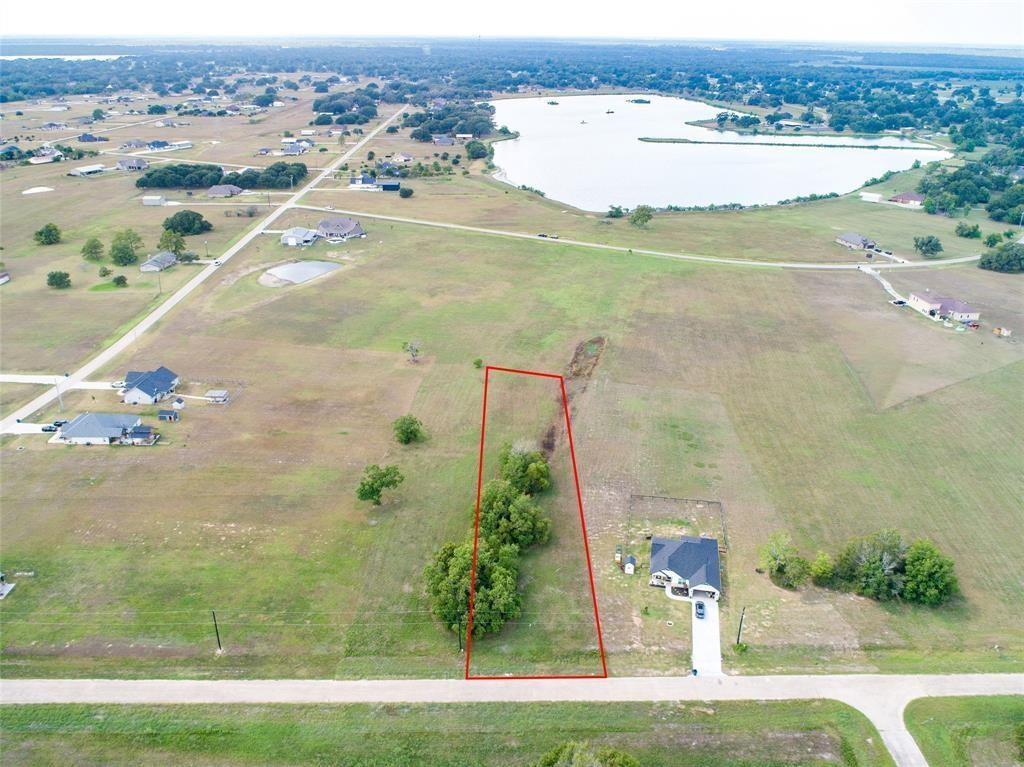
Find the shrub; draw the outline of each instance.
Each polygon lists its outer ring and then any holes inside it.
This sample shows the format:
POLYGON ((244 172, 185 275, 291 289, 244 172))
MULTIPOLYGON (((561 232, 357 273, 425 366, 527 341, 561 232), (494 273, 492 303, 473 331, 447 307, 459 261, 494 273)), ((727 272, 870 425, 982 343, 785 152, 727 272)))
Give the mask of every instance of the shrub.
POLYGON ((123 275, 118 275, 113 278, 112 284, 120 288, 127 287, 128 283, 127 278, 123 275))
POLYGON ((479 369, 483 367, 483 362, 482 358, 476 358, 473 362, 474 368, 479 369))
POLYGON ((760 553, 761 566, 767 571, 773 582, 785 588, 796 588, 805 582, 810 573, 810 564, 800 556, 787 533, 773 533, 761 548, 760 553))
POLYGON ((963 221, 960 221, 955 228, 955 234, 960 237, 972 239, 980 239, 982 235, 981 233, 980 226, 977 224, 970 225, 963 221))
POLYGON ((60 271, 50 271, 47 276, 47 285, 52 288, 59 289, 66 289, 71 287, 71 280, 68 272, 60 271))
POLYGON ((35 232, 33 236, 35 241, 41 245, 50 245, 59 243, 61 240, 61 231, 54 223, 48 223, 35 232))
POLYGON ((902 595, 907 601, 932 606, 941 605, 957 592, 958 586, 952 559, 940 553, 929 540, 917 540, 907 549, 905 561, 905 574, 902 595))
POLYGON ((414 191, 411 187, 401 187, 399 190, 399 196, 403 199, 407 199, 414 195, 414 191))
POLYGON ((423 439, 425 435, 421 422, 415 417, 411 415, 405 415, 400 417, 393 422, 393 428, 396 440, 400 443, 406 445, 423 439))
POLYGON ((585 743, 573 742, 567 742, 557 747, 540 758, 532 767, 640 767, 641 763, 636 758, 624 751, 609 747, 594 748, 585 743))
POLYGON ((810 576, 812 581, 816 586, 823 587, 829 586, 833 583, 835 576, 835 566, 832 558, 827 552, 819 552, 813 561, 810 566, 810 576))
POLYGON ((98 274, 99 277, 104 278, 110 275, 113 271, 109 268, 104 266, 99 269, 98 274))

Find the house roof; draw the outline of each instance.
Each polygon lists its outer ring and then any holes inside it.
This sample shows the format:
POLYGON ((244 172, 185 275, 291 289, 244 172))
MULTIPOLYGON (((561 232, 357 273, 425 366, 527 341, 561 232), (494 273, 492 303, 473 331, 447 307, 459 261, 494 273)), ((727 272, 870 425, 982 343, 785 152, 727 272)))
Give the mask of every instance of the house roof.
POLYGON ((341 237, 358 236, 364 233, 358 221, 347 217, 337 216, 325 218, 318 223, 318 233, 326 237, 341 237))
POLYGON ((158 410, 158 417, 178 417, 178 411, 171 409, 162 409, 158 410))
POLYGON ((637 561, 636 557, 632 555, 628 555, 624 560, 625 564, 631 564, 636 565, 637 561))
POLYGON ((125 431, 135 428, 141 420, 137 415, 129 414, 95 413, 88 412, 79 415, 61 428, 60 433, 63 438, 77 438, 116 439, 121 437, 125 431))
POLYGON ((359 175, 354 175, 350 177, 350 185, 375 185, 377 180, 373 177, 367 174, 363 174, 359 175))
POLYGON ((208 189, 207 196, 233 196, 239 194, 243 191, 242 188, 232 184, 222 184, 212 186, 208 189))
POLYGON ((160 251, 154 254, 143 263, 140 268, 148 265, 157 267, 162 270, 174 265, 177 261, 177 256, 173 253, 169 251, 160 251))
POLYGON ((857 233, 851 232, 847 232, 840 235, 838 239, 848 243, 855 244, 859 246, 863 246, 874 242, 866 237, 857 233))
POLYGON ((909 193, 904 193, 898 194, 890 198, 890 201, 903 202, 924 202, 925 196, 921 194, 907 192, 909 193))
POLYGON ((691 586, 708 585, 720 591, 721 585, 718 544, 717 539, 681 535, 680 539, 652 537, 650 572, 672 571, 691 586))
POLYGON ((289 228, 282 233, 281 240, 283 242, 293 238, 301 240, 314 240, 318 235, 318 231, 298 226, 289 228))
POLYGON ((940 308, 939 311, 944 314, 952 312, 961 313, 972 313, 977 311, 968 304, 957 299, 948 297, 936 297, 933 301, 939 303, 940 308))
POLYGON ((177 374, 163 366, 152 371, 129 371, 125 377, 125 389, 137 389, 150 396, 156 396, 170 391, 171 387, 175 384, 178 378, 177 374))
POLYGON ((124 168, 131 168, 144 169, 149 167, 149 162, 141 158, 131 158, 127 159, 118 160, 118 166, 124 168))

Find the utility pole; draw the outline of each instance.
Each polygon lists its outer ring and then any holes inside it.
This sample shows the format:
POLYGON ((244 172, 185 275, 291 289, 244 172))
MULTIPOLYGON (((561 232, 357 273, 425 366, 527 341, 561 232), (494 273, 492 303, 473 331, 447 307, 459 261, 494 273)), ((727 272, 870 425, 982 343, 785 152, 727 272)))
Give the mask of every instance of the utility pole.
POLYGON ((219 628, 216 615, 215 610, 211 610, 215 632, 217 644, 217 651, 218 653, 222 652, 222 648, 221 641, 219 633, 219 628))
POLYGON ((738 629, 736 641, 736 645, 741 644, 741 639, 743 626, 744 622, 745 612, 745 606, 741 609, 741 614, 738 629))

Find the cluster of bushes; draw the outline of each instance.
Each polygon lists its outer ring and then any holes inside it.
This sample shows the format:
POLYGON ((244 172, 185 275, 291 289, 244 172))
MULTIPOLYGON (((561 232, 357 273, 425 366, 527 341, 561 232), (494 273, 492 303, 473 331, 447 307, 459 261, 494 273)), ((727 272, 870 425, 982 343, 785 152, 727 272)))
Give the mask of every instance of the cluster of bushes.
MULTIPOLYGON (((499 632, 506 622, 520 616, 522 605, 518 584, 521 553, 531 546, 547 542, 551 531, 550 521, 534 498, 550 487, 550 471, 546 458, 541 452, 524 450, 506 444, 499 455, 499 478, 488 482, 481 491, 474 599, 473 637, 499 632)), ((424 572, 434 615, 452 631, 461 632, 467 624, 473 559, 473 541, 471 537, 461 543, 449 543, 442 546, 424 572)))
POLYGON ((934 606, 942 605, 958 592, 958 584, 952 559, 942 554, 931 541, 919 539, 908 545, 896 530, 882 530, 874 534, 849 541, 835 557, 820 551, 812 562, 800 556, 788 535, 778 533, 771 535, 761 550, 761 565, 777 585, 792 589, 798 588, 809 579, 817 586, 853 592, 880 601, 900 599, 913 603, 934 606))
POLYGON ((1024 273, 1024 245, 1016 242, 1007 242, 984 254, 978 263, 980 268, 1003 273, 1024 273))
POLYGON ((220 166, 209 164, 188 164, 184 163, 170 164, 149 168, 136 182, 136 186, 143 188, 175 188, 194 189, 205 188, 219 184, 233 184, 243 188, 253 189, 262 188, 288 188, 308 175, 308 167, 303 163, 289 163, 281 161, 275 163, 260 171, 249 169, 243 172, 233 172, 225 174, 220 166))

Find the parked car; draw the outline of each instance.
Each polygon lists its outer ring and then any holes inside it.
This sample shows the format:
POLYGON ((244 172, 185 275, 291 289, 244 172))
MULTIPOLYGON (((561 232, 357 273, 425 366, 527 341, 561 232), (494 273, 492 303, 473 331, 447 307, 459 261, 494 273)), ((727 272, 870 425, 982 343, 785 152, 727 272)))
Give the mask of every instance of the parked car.
POLYGON ((123 381, 115 381, 111 383, 111 387, 115 389, 120 389, 125 387, 126 383, 122 380, 123 381))
POLYGON ((536 235, 541 238, 546 238, 549 236, 545 233, 540 233, 536 235))
POLYGON ((551 234, 553 235, 549 235, 550 239, 555 239, 555 240, 559 239, 559 235, 555 234, 551 234))
POLYGON ((222 262, 221 260, 214 260, 212 265, 219 266, 223 263, 222 262))
POLYGON ((52 424, 53 426, 58 428, 68 423, 68 419, 57 419, 59 420, 55 420, 52 424))
POLYGON ((58 431, 58 426, 52 425, 46 425, 42 427, 41 431, 49 433, 58 431))
POLYGON ((698 601, 695 605, 695 612, 697 619, 704 619, 705 615, 705 605, 703 601, 698 601))
POLYGON ((891 301, 891 305, 892 304, 896 306, 902 306, 906 305, 907 302, 905 300, 895 299, 891 301))

